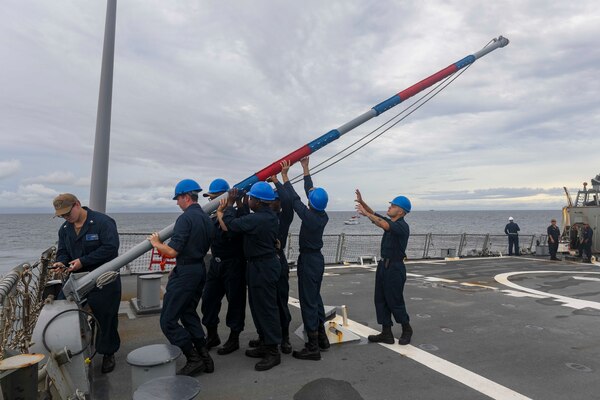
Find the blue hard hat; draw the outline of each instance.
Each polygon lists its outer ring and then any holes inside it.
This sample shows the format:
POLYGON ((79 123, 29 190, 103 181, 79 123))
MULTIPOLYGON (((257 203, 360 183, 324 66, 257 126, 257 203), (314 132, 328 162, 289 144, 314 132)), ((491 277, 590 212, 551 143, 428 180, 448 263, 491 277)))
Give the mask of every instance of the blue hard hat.
POLYGON ((248 194, 250 196, 262 200, 267 201, 271 201, 275 200, 275 194, 273 189, 268 183, 260 181, 253 184, 248 194))
POLYGON ((324 211, 327 205, 328 201, 328 195, 326 191, 322 188, 314 188, 309 194, 308 199, 309 197, 309 203, 312 207, 314 209, 318 211, 324 211))
POLYGON ((193 192, 199 193, 198 192, 202 191, 202 190, 199 184, 195 181, 191 179, 184 179, 177 184, 175 188, 173 200, 176 200, 178 196, 188 193, 193 192))
POLYGON ((407 197, 403 196, 396 196, 390 203, 395 205, 401 208, 407 212, 405 213, 409 213, 411 210, 411 203, 409 199, 407 197))
POLYGON ((204 194, 204 196, 208 196, 210 194, 220 193, 228 191, 230 188, 229 184, 225 180, 221 178, 216 178, 218 179, 215 179, 211 182, 207 193, 204 194))

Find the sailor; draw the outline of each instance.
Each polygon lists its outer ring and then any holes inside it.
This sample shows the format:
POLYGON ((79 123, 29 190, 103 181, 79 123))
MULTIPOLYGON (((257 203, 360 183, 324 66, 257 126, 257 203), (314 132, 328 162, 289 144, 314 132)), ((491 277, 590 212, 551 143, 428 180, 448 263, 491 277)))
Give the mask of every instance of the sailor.
POLYGON ((403 294, 406 278, 406 268, 404 263, 406 249, 410 233, 409 227, 404 218, 411 210, 411 203, 406 196, 397 196, 391 201, 387 211, 387 218, 374 212, 363 200, 361 193, 357 188, 356 193, 356 208, 359 214, 367 217, 374 224, 384 230, 381 245, 381 258, 377 264, 374 299, 378 324, 383 325, 381 334, 367 336, 370 342, 381 342, 393 345, 395 341, 392 331, 392 321, 391 316, 402 325, 402 333, 399 342, 400 346, 410 344, 413 330, 409 322, 409 316, 407 312, 403 294))
POLYGON ((293 201, 293 209, 302 221, 299 236, 299 254, 297 266, 298 286, 301 314, 308 341, 303 349, 292 353, 293 357, 306 360, 321 360, 320 350, 327 350, 330 346, 324 327, 325 319, 324 307, 320 292, 324 271, 324 258, 321 252, 323 245, 323 233, 329 219, 325 211, 328 201, 328 193, 322 188, 314 188, 309 169, 309 158, 305 157, 300 161, 303 168, 303 176, 305 193, 308 198, 308 208, 301 200, 289 180, 288 173, 290 166, 289 162, 282 163, 282 179, 286 190, 291 194, 293 201))
POLYGON ((556 219, 551 219, 551 225, 547 227, 548 243, 549 251, 551 260, 560 260, 556 256, 558 248, 559 242, 560 233, 560 229, 558 228, 556 219))
MULTIPOLYGON (((226 324, 230 331, 229 338, 222 347, 217 350, 218 354, 225 355, 239 349, 239 336, 244 327, 246 304, 246 269, 243 248, 243 234, 229 231, 225 225, 220 223, 215 215, 212 222, 215 227, 215 236, 212 242, 211 249, 212 256, 207 275, 207 279, 202 298, 201 310, 203 315, 202 322, 207 330, 206 345, 208 349, 218 346, 221 342, 217 330, 219 322, 219 314, 223 297, 227 298, 228 304, 226 318, 226 324)), ((212 200, 222 195, 230 189, 229 185, 224 179, 218 178, 211 182, 208 192, 202 195, 212 200)), ((248 213, 240 200, 237 209, 237 217, 248 213)))
POLYGON ((577 226, 573 225, 570 228, 570 250, 571 250, 575 251, 575 255, 578 257, 580 256, 579 235, 578 229, 577 226))
POLYGON ((197 309, 206 279, 206 273, 204 258, 211 244, 214 229, 209 217, 198 204, 198 193, 202 190, 198 183, 191 179, 185 179, 176 184, 173 198, 183 212, 176 220, 170 242, 166 244, 161 241, 157 232, 148 237, 153 247, 165 256, 176 259, 176 264, 170 274, 163 300, 160 322, 161 329, 170 343, 181 348, 187 359, 186 365, 176 374, 192 376, 202 372, 210 373, 214 372, 214 364, 208 352, 205 336, 197 309))
MULTIPOLYGON (((271 207, 278 216, 279 220, 279 229, 277 243, 277 254, 279 258, 281 266, 281 274, 277 285, 278 289, 278 300, 277 304, 279 312, 282 334, 282 341, 280 345, 281 352, 285 354, 291 353, 292 349, 289 338, 289 326, 291 322, 291 315, 288 304, 289 296, 289 265, 284 250, 287 242, 289 230, 294 214, 291 198, 275 174, 267 179, 267 182, 272 182, 276 185, 275 196, 275 200, 271 203, 271 207)), ((254 348, 261 347, 263 340, 262 332, 258 332, 259 337, 249 341, 249 347, 254 348)))
POLYGON ((248 299, 253 320, 258 332, 263 335, 263 346, 245 351, 247 356, 261 359, 255 366, 255 370, 260 371, 268 370, 281 363, 281 359, 278 346, 282 342, 281 326, 277 304, 277 286, 281 273, 281 266, 277 256, 276 244, 278 231, 278 217, 269 205, 275 198, 274 191, 267 182, 256 182, 248 193, 249 197, 248 204, 253 213, 238 217, 233 205, 238 195, 238 189, 230 188, 227 199, 222 199, 217 212, 218 219, 224 223, 228 231, 243 233, 243 246, 247 264, 248 299))
POLYGON ((590 226, 589 223, 585 222, 581 233, 581 237, 580 242, 581 240, 580 249, 581 255, 584 261, 582 262, 591 263, 592 251, 591 253, 593 235, 593 231, 590 226))
POLYGON ((519 226, 514 222, 514 218, 512 216, 508 218, 509 222, 505 227, 504 231, 508 238, 508 255, 511 256, 513 255, 513 247, 515 256, 520 256, 519 243, 519 238, 518 233, 520 230, 519 226))
MULTIPOLYGON (((69 272, 89 272, 110 261, 118 256, 119 238, 115 221, 105 214, 91 210, 87 207, 82 207, 80 202, 73 194, 65 193, 57 196, 53 201, 55 215, 65 219, 58 232, 58 246, 56 260, 53 266, 64 268, 69 272)), ((96 287, 87 294, 87 302, 99 325, 99 332, 96 338, 95 345, 96 351, 103 356, 101 370, 103 374, 113 371, 115 367, 115 359, 114 355, 120 347, 120 339, 118 331, 118 311, 121 299, 121 281, 118 274, 116 280, 100 288, 96 287)))

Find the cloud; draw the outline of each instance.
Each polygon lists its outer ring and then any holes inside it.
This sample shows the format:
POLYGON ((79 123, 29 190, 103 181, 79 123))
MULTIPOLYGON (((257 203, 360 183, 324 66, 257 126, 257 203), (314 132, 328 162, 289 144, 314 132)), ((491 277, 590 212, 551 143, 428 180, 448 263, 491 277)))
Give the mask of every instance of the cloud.
POLYGON ((19 160, 8 160, 6 161, 0 161, 0 179, 2 179, 13 176, 14 175, 21 170, 21 164, 19 160))
POLYGON ((46 184, 59 185, 74 184, 72 183, 78 180, 72 172, 64 171, 55 171, 48 174, 30 178, 27 178, 22 181, 25 183, 33 183, 46 184))
POLYGON ((15 192, 5 191, 0 192, 0 207, 15 209, 18 206, 22 207, 33 206, 37 207, 42 205, 51 204, 52 197, 53 198, 60 193, 55 190, 40 184, 30 184, 19 186, 15 192))
MULTIPOLYGON (((172 207, 168 195, 178 180, 192 177, 205 186, 216 176, 236 183, 315 138, 352 120, 387 98, 486 45, 492 37, 502 34, 511 40, 510 45, 483 57, 410 117, 352 156, 317 175, 316 180, 330 192, 332 209, 352 209, 353 189, 360 186, 380 208, 400 192, 413 197, 415 208, 466 207, 559 207, 562 194, 551 192, 565 185, 573 186, 599 172, 591 157, 580 157, 577 169, 565 154, 578 154, 599 142, 592 127, 599 126, 600 50, 593 40, 600 34, 600 13, 595 2, 500 1, 482 8, 477 1, 389 2, 333 1, 274 4, 270 1, 199 4, 195 1, 147 2, 136 0, 118 4, 113 94, 109 180, 109 206, 172 207), (513 187, 532 190, 519 196, 513 187)), ((0 132, 3 138, 0 159, 21 160, 17 172, 0 163, 0 192, 15 193, 27 185, 37 184, 63 191, 88 192, 94 141, 105 4, 28 2, 9 0, 4 8, 5 23, 0 26, 0 53, 5 71, 0 78, 0 132)), ((412 103, 413 99, 371 120, 310 157, 313 166, 383 123, 412 103)))

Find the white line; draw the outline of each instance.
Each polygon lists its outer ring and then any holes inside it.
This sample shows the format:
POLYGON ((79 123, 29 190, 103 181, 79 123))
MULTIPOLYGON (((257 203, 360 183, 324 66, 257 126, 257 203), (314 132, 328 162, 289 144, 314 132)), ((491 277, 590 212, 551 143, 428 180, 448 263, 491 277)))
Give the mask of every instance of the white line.
POLYGON ((515 272, 499 274, 494 277, 496 281, 504 285, 523 292, 529 293, 547 298, 551 298, 556 301, 561 302, 563 306, 579 309, 587 308, 598 309, 600 310, 600 303, 586 300, 582 300, 541 291, 524 287, 510 281, 509 278, 514 275, 529 274, 593 274, 598 275, 600 272, 586 272, 564 271, 527 271, 525 272, 515 272))
MULTIPOLYGON (((401 355, 409 358, 441 374, 458 381, 458 382, 494 399, 503 400, 507 399, 532 400, 525 396, 466 369, 411 345, 402 346, 379 343, 381 345, 401 355)), ((349 319, 347 319, 347 328, 358 335, 365 337, 380 333, 373 329, 349 319)), ((299 303, 297 299, 290 297, 289 304, 299 308, 299 303)), ((341 323, 341 317, 337 316, 335 321, 341 323)))
POLYGON ((575 276, 572 278, 576 280, 593 281, 600 282, 600 278, 582 277, 575 276))

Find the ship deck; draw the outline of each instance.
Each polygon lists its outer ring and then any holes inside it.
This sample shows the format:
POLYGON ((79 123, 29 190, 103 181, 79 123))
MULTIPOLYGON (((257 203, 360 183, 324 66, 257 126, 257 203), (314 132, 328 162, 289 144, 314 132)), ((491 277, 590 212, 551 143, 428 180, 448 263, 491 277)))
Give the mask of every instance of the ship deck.
MULTIPOLYGON (((328 267, 323 281, 321 294, 326 305, 347 305, 350 329, 361 336, 360 341, 332 345, 330 350, 322 353, 322 361, 302 361, 282 354, 282 364, 269 371, 257 372, 252 368, 257 360, 245 357, 248 340, 257 337, 248 309, 245 330, 241 336, 242 349, 222 357, 213 349, 211 354, 215 362, 215 373, 198 375, 201 386, 200 398, 216 400, 235 399, 362 399, 366 400, 405 399, 584 399, 597 398, 600 391, 600 343, 598 336, 600 313, 600 270, 597 265, 567 261, 553 262, 548 260, 524 257, 418 261, 407 262, 408 278, 404 294, 414 331, 411 346, 369 344, 364 336, 378 330, 373 303, 375 269, 371 266, 328 267)), ((132 312, 123 312, 118 323, 123 345, 117 355, 117 367, 111 374, 100 374, 100 356, 93 363, 93 399, 131 399, 131 370, 125 359, 129 352, 141 346, 167 342, 159 329, 158 315, 133 318, 132 312)), ((292 332, 301 324, 300 310, 291 299, 292 332)), ((290 297, 297 298, 297 279, 293 271, 290 277, 290 297)), ((304 340, 293 334, 291 340, 294 349, 301 349, 304 340)), ((227 337, 228 330, 222 322, 218 329, 223 342, 227 337)), ((135 286, 134 276, 124 278, 125 288, 135 286)), ((401 328, 395 324, 393 333, 399 338, 401 328)), ((225 300, 220 320, 224 321, 225 300)), ((181 356, 178 367, 185 362, 181 356)))

